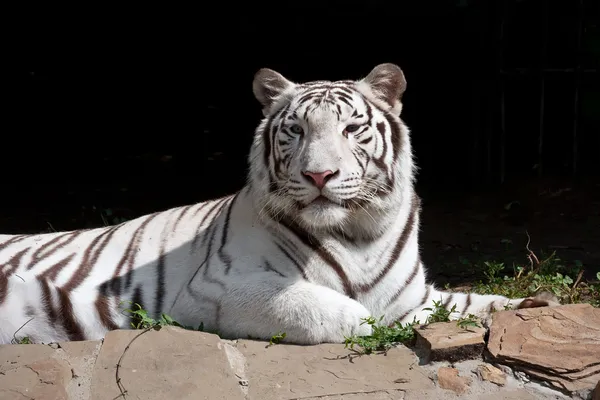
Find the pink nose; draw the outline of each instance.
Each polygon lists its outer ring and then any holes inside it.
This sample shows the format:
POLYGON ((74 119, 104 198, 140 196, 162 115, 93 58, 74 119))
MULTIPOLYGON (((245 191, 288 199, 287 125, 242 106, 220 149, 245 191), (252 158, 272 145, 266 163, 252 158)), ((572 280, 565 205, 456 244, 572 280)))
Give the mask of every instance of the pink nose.
POLYGON ((306 171, 302 174, 312 183, 319 189, 323 188, 327 182, 329 180, 338 173, 329 170, 322 172, 312 172, 306 171))

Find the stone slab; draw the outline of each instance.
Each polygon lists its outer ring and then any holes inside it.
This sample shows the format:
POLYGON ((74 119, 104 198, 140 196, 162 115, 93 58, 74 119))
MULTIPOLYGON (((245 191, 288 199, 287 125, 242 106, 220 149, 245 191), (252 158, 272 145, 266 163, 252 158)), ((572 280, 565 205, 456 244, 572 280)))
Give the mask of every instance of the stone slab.
POLYGON ((213 400, 240 400, 244 397, 225 352, 224 343, 215 335, 192 331, 188 331, 174 327, 165 327, 158 331, 151 330, 140 335, 141 331, 119 330, 109 332, 106 336, 94 367, 91 389, 91 398, 95 400, 111 400, 122 394, 117 386, 116 369, 120 360, 119 376, 120 382, 128 394, 127 398, 137 398, 147 400, 161 400, 165 399, 192 400, 208 399, 213 400), (121 356, 129 345, 129 348, 120 361, 121 356), (132 342, 136 335, 140 336, 132 342))
POLYGON ((240 340, 236 347, 246 358, 249 398, 259 400, 281 400, 323 398, 339 398, 347 399, 354 398, 377 399, 402 399, 406 390, 413 389, 421 390, 434 388, 434 384, 418 365, 418 360, 414 353, 404 346, 393 348, 385 355, 381 354, 365 356, 358 356, 353 352, 340 344, 324 344, 317 346, 277 345, 267 347, 264 342, 240 340))
POLYGON ((0 399, 5 400, 47 399, 58 400, 70 400, 67 393, 67 387, 72 377, 71 368, 67 361, 54 358, 55 350, 49 346, 38 344, 26 344, 22 345, 0 345, 0 399))
POLYGON ((416 337, 416 341, 415 346, 424 363, 439 361, 443 361, 456 362, 464 360, 481 358, 485 345, 484 337, 487 329, 480 327, 460 328, 455 321, 448 322, 434 323, 420 326, 415 329, 416 337))
POLYGON ((72 378, 67 386, 67 392, 71 399, 84 400, 92 400, 90 397, 91 379, 94 366, 99 352, 102 345, 102 341, 75 341, 73 342, 62 342, 58 343, 58 348, 55 352, 55 356, 68 361, 69 365, 71 366, 72 378))
POLYGON ((499 362, 537 378, 545 380, 561 390, 572 392, 593 388, 600 379, 600 310, 588 304, 574 304, 557 307, 547 307, 497 312, 493 315, 488 346, 489 353, 499 362))

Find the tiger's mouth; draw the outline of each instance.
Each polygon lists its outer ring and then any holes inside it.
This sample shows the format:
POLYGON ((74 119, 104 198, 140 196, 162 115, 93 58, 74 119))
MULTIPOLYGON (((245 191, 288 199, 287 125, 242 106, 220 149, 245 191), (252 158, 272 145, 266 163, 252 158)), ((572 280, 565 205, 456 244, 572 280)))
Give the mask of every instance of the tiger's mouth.
POLYGON ((320 205, 337 204, 323 195, 320 195, 306 205, 320 205))
POLYGON ((338 202, 320 193, 316 198, 301 205, 301 208, 305 208, 309 207, 313 208, 326 209, 330 207, 340 207, 343 205, 338 202))

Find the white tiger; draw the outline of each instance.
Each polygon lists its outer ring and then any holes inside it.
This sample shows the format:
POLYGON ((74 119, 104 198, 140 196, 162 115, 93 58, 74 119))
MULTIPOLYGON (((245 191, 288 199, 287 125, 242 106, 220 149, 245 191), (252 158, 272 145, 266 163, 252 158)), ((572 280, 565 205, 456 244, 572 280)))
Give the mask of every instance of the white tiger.
MULTIPOLYGON (((408 129, 399 117, 406 83, 399 66, 382 63, 365 78, 357 81, 293 83, 274 71, 262 68, 254 77, 253 92, 263 107, 264 119, 257 128, 249 157, 250 170, 246 186, 235 195, 148 215, 111 227, 49 234, 0 236, 0 343, 9 343, 13 337, 28 337, 34 342, 102 339, 109 329, 130 328, 130 318, 122 313, 124 300, 141 304, 153 317, 165 312, 183 325, 202 326, 227 338, 248 337, 267 339, 277 332, 286 332, 285 341, 303 344, 344 341, 346 335, 369 335, 372 329, 361 318, 384 316, 382 323, 425 321, 428 313, 422 309, 440 298, 445 306, 456 304, 461 316, 471 312, 486 318, 492 308, 501 309, 510 301, 505 297, 441 292, 426 282, 418 244, 420 201, 413 187, 415 172, 408 129)), ((511 300, 512 307, 546 306, 555 300, 541 299, 511 300)))

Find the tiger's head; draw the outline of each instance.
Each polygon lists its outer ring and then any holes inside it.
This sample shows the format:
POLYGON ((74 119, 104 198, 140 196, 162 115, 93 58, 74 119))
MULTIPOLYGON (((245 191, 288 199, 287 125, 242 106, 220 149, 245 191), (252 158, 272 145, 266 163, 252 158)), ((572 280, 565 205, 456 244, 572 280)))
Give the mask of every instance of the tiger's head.
POLYGON ((356 81, 317 81, 300 84, 292 82, 273 70, 261 69, 255 74, 252 91, 263 108, 264 118, 257 129, 250 154, 250 184, 260 213, 268 213, 274 219, 286 219, 312 232, 362 230, 374 234, 386 228, 385 219, 393 218, 393 211, 411 194, 414 171, 408 129, 399 118, 402 108, 401 98, 406 88, 406 81, 400 68, 393 64, 380 64, 364 78, 356 81))

